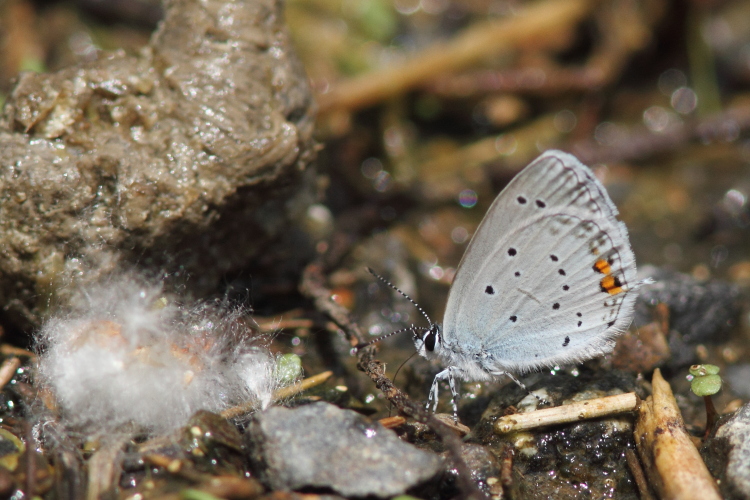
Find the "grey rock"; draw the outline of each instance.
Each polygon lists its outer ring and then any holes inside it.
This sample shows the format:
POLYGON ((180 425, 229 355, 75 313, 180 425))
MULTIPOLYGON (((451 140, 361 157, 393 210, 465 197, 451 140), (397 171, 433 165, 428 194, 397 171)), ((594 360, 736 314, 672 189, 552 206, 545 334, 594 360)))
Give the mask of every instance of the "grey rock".
POLYGON ((0 300, 14 323, 23 326, 36 323, 48 304, 62 300, 77 281, 95 280, 124 262, 161 271, 188 286, 199 295, 214 291, 223 274, 245 268, 251 261, 268 270, 284 256, 269 250, 269 242, 286 233, 318 195, 317 175, 310 167, 317 146, 312 138, 314 107, 303 69, 295 57, 283 23, 281 0, 166 0, 164 20, 150 42, 137 56, 118 52, 102 55, 98 60, 51 74, 22 74, 9 96, 0 119, 0 273, 0 300))
POLYGON ((292 490, 304 488, 322 488, 332 490, 344 496, 361 497, 369 496, 388 497, 404 493, 407 489, 425 482, 436 476, 441 468, 441 459, 435 454, 421 450, 399 439, 394 433, 350 410, 344 410, 326 403, 319 402, 293 409, 273 407, 257 415, 249 425, 246 436, 251 462, 262 481, 275 490, 292 490))
POLYGON ((707 464, 713 475, 719 479, 719 487, 724 498, 731 499, 750 499, 750 404, 746 404, 733 415, 719 426, 714 437, 705 444, 702 451, 707 464))

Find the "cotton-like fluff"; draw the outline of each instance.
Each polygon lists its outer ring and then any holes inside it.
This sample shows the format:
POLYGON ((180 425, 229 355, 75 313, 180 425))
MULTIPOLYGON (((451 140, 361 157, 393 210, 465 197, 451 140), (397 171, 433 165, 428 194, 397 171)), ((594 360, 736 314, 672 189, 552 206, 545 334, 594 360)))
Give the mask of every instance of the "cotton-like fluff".
POLYGON ((263 345, 259 337, 247 338, 248 329, 239 321, 238 314, 202 304, 190 307, 171 304, 163 297, 160 288, 146 285, 134 279, 122 278, 86 291, 66 315, 52 316, 42 327, 37 340, 40 353, 38 371, 41 384, 49 389, 55 397, 63 421, 71 426, 92 431, 112 431, 131 421, 153 433, 165 432, 183 425, 194 412, 201 409, 217 412, 252 400, 258 409, 269 405, 282 382, 276 374, 276 359, 263 345))

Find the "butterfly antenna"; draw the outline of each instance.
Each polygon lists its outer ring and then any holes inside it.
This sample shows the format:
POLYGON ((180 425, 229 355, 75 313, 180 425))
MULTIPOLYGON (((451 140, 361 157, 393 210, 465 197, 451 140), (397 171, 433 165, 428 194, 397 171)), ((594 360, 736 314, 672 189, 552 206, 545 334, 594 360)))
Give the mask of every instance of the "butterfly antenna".
POLYGON ((358 344, 352 348, 352 354, 356 354, 357 351, 363 348, 368 346, 379 342, 391 336, 401 333, 409 331, 426 331, 431 328, 425 327, 417 327, 413 325, 411 327, 405 328, 391 332, 376 338, 370 341, 358 344))
POLYGON ((380 280, 391 288, 396 291, 404 297, 414 305, 417 309, 425 318, 432 327, 433 324, 430 318, 424 310, 413 299, 386 279, 375 272, 371 268, 367 267, 368 272, 380 280))

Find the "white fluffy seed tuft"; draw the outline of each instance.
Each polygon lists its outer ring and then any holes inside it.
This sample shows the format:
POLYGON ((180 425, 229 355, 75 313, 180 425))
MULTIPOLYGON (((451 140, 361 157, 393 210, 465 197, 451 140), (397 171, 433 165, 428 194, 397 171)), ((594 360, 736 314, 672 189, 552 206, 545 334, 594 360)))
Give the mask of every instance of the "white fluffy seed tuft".
POLYGON ((267 339, 249 335, 250 330, 241 323, 238 313, 207 305, 184 306, 169 302, 159 288, 132 278, 123 277, 87 290, 75 300, 68 313, 49 318, 38 334, 37 342, 40 353, 38 371, 39 380, 54 396, 63 421, 72 427, 91 432, 114 431, 127 423, 134 423, 152 433, 163 433, 185 424, 191 415, 201 409, 217 412, 252 400, 257 408, 264 408, 273 402, 273 393, 282 386, 295 381, 277 375, 277 358, 264 346, 267 339))

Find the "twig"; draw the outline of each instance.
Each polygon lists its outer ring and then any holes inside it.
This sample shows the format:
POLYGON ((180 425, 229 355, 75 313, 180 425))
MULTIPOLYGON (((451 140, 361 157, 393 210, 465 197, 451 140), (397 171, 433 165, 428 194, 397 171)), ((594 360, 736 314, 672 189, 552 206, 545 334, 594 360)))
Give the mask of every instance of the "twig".
POLYGON ((421 423, 425 424, 437 434, 448 450, 458 472, 457 482, 464 498, 477 500, 487 498, 477 487, 471 479, 471 472, 462 457, 462 442, 458 434, 446 424, 442 422, 421 405, 414 402, 406 394, 399 390, 385 374, 385 370, 381 362, 374 359, 374 349, 371 345, 360 352, 358 367, 369 376, 376 386, 395 407, 402 413, 421 423))
POLYGON ((558 42, 560 34, 571 30, 589 11, 594 2, 586 0, 569 0, 562 2, 555 0, 546 0, 519 8, 515 17, 481 23, 472 26, 446 43, 436 44, 408 59, 404 63, 353 78, 335 85, 330 92, 318 97, 321 114, 337 109, 356 110, 403 93, 427 82, 437 75, 456 71, 470 66, 497 53, 520 47, 531 45, 538 46, 543 43, 558 42))
POLYGON ((501 486, 504 498, 511 498, 513 481, 512 469, 514 454, 514 447, 511 445, 506 445, 503 452, 500 467, 500 478, 501 486))
POLYGON ((287 387, 282 388, 276 391, 273 396, 275 400, 279 400, 287 398, 321 384, 328 380, 333 375, 333 371, 326 371, 307 378, 297 383, 287 387))
POLYGON ((597 418, 634 411, 638 408, 638 398, 635 392, 577 402, 556 407, 538 410, 532 412, 515 414, 499 418, 494 427, 495 431, 500 434, 523 431, 545 426, 562 424, 597 418))
POLYGON ((633 476, 639 491, 640 500, 655 500, 655 499, 651 492, 644 472, 640 462, 635 452, 632 449, 628 448, 625 450, 626 460, 629 468, 633 476))
POLYGON ((316 262, 307 266, 304 271, 300 288, 303 294, 313 299, 314 304, 317 310, 326 314, 341 328, 345 331, 350 341, 352 346, 364 343, 365 338, 359 326, 354 322, 349 313, 344 307, 338 304, 331 299, 332 292, 325 286, 324 268, 321 263, 316 262))
POLYGON ((4 388, 12 379, 18 369, 21 365, 21 359, 14 357, 5 360, 0 367, 0 389, 4 388))
POLYGON ((207 493, 217 498, 239 498, 248 499, 260 496, 265 490, 258 480, 251 478, 244 478, 222 475, 217 476, 204 473, 195 469, 191 462, 154 453, 147 453, 142 455, 143 460, 148 463, 164 469, 195 484, 194 489, 207 493))
POLYGON ((652 38, 653 26, 659 22, 666 10, 660 2, 653 2, 648 13, 643 6, 633 2, 609 2, 595 12, 594 18, 599 28, 600 40, 584 67, 560 67, 550 62, 515 68, 495 70, 481 70, 459 75, 445 75, 430 84, 428 88, 439 95, 465 98, 477 93, 504 92, 548 96, 573 91, 591 92, 609 85, 618 79, 633 54, 643 49, 652 38), (659 4, 655 9, 653 3, 659 4))
POLYGON ((668 382, 664 380, 657 367, 652 378, 652 394, 641 404, 635 430, 635 437, 637 448, 650 482, 655 488, 660 498, 717 500, 721 498, 718 488, 686 431, 681 414, 668 382))
MULTIPOLYGON (((285 399, 323 383, 333 375, 332 371, 327 371, 307 378, 293 385, 279 389, 273 395, 273 400, 276 401, 285 399)), ((221 412, 221 416, 227 419, 232 419, 251 412, 255 409, 255 402, 251 401, 234 407, 229 408, 221 412)))
POLYGON ((402 425, 408 421, 404 417, 398 416, 394 416, 390 417, 381 418, 378 422, 384 427, 390 429, 398 427, 402 425))
POLYGON ((36 479, 37 471, 36 452, 35 441, 33 431, 33 427, 27 422, 24 424, 26 437, 26 446, 25 463, 26 471, 25 498, 33 498, 36 490, 36 479))
POLYGON ((118 482, 121 472, 120 464, 121 460, 119 455, 122 449, 131 438, 126 435, 113 435, 101 444, 101 447, 88 459, 88 489, 86 495, 87 500, 99 500, 105 492, 118 482))
MULTIPOLYGON (((415 403, 405 394, 395 387, 393 383, 386 375, 382 363, 374 359, 375 346, 371 346, 358 351, 358 368, 369 376, 376 386, 400 412, 427 426, 434 431, 445 445, 458 473, 457 483, 463 498, 474 500, 483 500, 487 497, 480 491, 471 479, 471 472, 462 457, 462 441, 456 432, 436 418, 419 404, 415 403)), ((342 306, 330 300, 332 293, 326 286, 325 272, 347 252, 353 241, 349 231, 336 231, 326 253, 321 254, 317 260, 307 266, 303 273, 300 289, 303 294, 312 300, 317 310, 328 315, 344 332, 352 346, 365 342, 364 336, 358 325, 350 316, 348 311, 342 306)), ((348 221, 353 225, 362 226, 361 220, 344 221, 340 226, 346 226, 348 221)), ((359 215, 363 218, 368 218, 366 213, 359 215)))
POLYGON ((19 356, 28 357, 31 359, 36 359, 36 354, 28 350, 7 344, 2 344, 0 347, 0 354, 7 356, 19 356))

